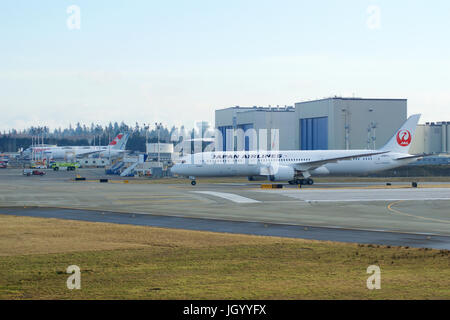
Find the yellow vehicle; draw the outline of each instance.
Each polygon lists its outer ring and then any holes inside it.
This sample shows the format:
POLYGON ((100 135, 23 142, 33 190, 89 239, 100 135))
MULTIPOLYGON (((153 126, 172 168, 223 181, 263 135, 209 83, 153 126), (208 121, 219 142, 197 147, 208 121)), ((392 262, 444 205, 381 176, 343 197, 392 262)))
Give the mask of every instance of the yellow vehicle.
POLYGON ((68 171, 73 171, 80 166, 78 163, 68 162, 55 162, 51 164, 50 168, 51 168, 55 171, 59 171, 60 169, 64 169, 68 171))
POLYGON ((47 164, 46 166, 45 162, 37 161, 33 163, 30 167, 30 168, 35 169, 47 169, 47 164))

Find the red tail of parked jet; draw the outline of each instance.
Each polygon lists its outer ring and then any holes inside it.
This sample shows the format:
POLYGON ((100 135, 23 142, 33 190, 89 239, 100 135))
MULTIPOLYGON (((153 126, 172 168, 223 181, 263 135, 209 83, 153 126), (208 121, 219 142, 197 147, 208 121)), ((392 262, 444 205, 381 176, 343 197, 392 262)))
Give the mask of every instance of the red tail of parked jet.
POLYGON ((129 133, 124 133, 126 134, 120 133, 109 143, 109 147, 110 145, 111 149, 115 149, 124 150, 128 139, 129 137, 129 133))

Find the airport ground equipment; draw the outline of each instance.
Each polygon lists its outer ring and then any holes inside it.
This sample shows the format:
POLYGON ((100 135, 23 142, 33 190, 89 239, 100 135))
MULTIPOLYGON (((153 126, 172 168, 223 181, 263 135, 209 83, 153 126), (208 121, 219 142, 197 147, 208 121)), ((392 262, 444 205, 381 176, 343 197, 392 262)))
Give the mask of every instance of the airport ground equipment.
POLYGON ((264 189, 279 189, 283 188, 283 185, 281 184, 261 184, 261 188, 264 189))
POLYGON ((84 177, 80 177, 82 176, 78 175, 75 177, 75 181, 84 181, 87 179, 84 177))
POLYGON ((122 177, 124 177, 132 175, 133 169, 136 168, 136 167, 139 163, 140 162, 136 162, 134 163, 124 170, 120 175, 122 177))
POLYGON ((79 163, 71 162, 55 162, 53 163, 52 163, 50 168, 51 168, 55 171, 57 171, 63 168, 64 168, 68 171, 73 171, 80 166, 79 163))
POLYGON ((105 173, 111 175, 118 175, 120 174, 120 170, 124 165, 125 163, 122 161, 118 161, 118 162, 114 164, 111 168, 105 170, 105 173))
POLYGON ((131 157, 132 156, 126 157, 125 157, 121 160, 124 162, 124 166, 126 164, 129 166, 123 170, 120 174, 121 177, 132 176, 134 176, 134 172, 136 167, 140 164, 144 163, 147 157, 147 155, 140 154, 140 155, 136 157, 137 156, 131 157))
POLYGON ((33 163, 32 161, 30 168, 35 169, 47 169, 48 167, 46 163, 44 162, 46 161, 34 161, 33 163))
POLYGON ((34 175, 41 175, 39 176, 45 175, 45 172, 43 171, 38 170, 34 169, 24 169, 23 171, 23 175, 29 176, 34 175))

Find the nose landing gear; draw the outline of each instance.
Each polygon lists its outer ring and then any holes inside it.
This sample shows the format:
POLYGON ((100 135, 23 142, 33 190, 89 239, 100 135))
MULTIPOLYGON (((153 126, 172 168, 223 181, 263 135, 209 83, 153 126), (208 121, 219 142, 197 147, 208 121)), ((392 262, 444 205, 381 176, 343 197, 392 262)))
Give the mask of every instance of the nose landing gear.
POLYGON ((196 185, 196 181, 194 180, 192 180, 191 183, 192 186, 195 186, 196 185))

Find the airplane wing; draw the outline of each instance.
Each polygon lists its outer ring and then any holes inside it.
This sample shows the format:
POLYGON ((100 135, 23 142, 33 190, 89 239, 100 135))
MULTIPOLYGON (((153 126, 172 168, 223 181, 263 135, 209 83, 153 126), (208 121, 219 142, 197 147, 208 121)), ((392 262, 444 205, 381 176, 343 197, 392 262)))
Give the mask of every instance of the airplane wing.
POLYGON ((354 158, 364 157, 382 154, 388 153, 390 151, 379 151, 377 152, 365 153, 350 155, 341 157, 325 158, 320 160, 298 163, 297 163, 293 165, 294 169, 298 170, 299 171, 306 171, 313 170, 324 165, 328 163, 335 163, 342 160, 348 160, 354 158))
POLYGON ((393 160, 401 160, 408 159, 419 158, 429 156, 433 154, 427 154, 423 153, 425 154, 415 155, 410 155, 403 157, 396 158, 393 160))
MULTIPOLYGON (((108 150, 94 150, 96 151, 92 151, 77 155, 77 158, 84 158, 90 155, 104 152, 107 153, 108 153, 108 150)), ((111 153, 117 154, 118 153, 124 153, 130 151, 128 150, 121 150, 113 149, 115 150, 111 150, 111 153)))
POLYGON ((84 158, 90 155, 102 152, 104 150, 96 150, 94 151, 86 152, 78 155, 75 157, 80 158, 84 158))

